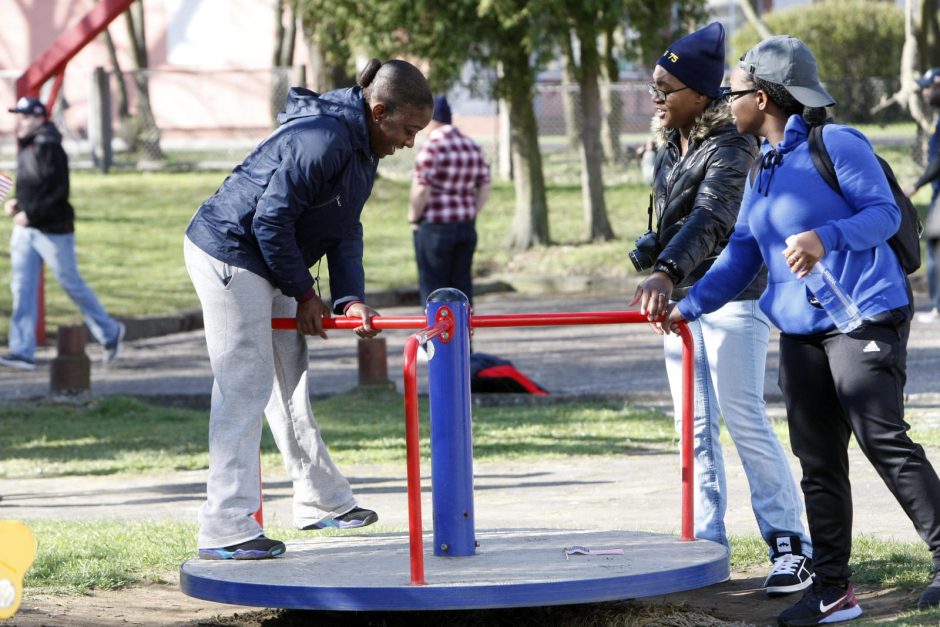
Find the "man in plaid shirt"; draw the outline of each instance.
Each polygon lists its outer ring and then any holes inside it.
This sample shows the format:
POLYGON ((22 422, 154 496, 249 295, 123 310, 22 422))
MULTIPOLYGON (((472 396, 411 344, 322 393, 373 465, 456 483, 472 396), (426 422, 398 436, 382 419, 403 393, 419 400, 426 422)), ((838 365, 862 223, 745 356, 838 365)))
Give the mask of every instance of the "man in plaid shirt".
POLYGON ((410 196, 409 221, 413 228, 421 298, 423 303, 434 290, 445 287, 459 288, 472 301, 472 260, 477 242, 475 218, 487 200, 490 190, 490 174, 483 150, 476 142, 463 134, 452 123, 451 109, 444 95, 436 98, 428 137, 418 153, 410 196))

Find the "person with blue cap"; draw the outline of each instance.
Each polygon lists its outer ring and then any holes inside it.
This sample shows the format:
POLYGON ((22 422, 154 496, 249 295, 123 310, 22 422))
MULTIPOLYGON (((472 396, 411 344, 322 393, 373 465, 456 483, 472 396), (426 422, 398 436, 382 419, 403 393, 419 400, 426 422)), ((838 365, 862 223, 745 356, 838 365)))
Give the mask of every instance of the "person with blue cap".
MULTIPOLYGON (((660 136, 649 216, 650 231, 639 239, 630 257, 638 271, 652 269, 651 275, 638 286, 633 300, 652 322, 662 317, 669 303, 681 302, 691 287, 704 275, 727 244, 735 225, 747 174, 759 147, 753 136, 737 133, 721 87, 725 70, 725 32, 717 21, 674 42, 659 58, 649 86, 660 136)), ((727 491, 719 424, 722 417, 741 459, 750 489, 751 504, 763 539, 768 544, 771 569, 763 584, 766 592, 773 597, 806 589, 812 582, 812 545, 801 521, 803 505, 784 450, 774 432, 765 409, 764 392, 765 368, 771 325, 757 302, 766 285, 766 273, 760 272, 725 306, 688 324, 694 343, 695 375, 694 388, 695 536, 730 546, 724 520, 727 505, 727 491)), ((666 370, 673 398, 677 430, 682 416, 682 341, 678 336, 664 335, 666 370)))
POLYGON ((15 196, 5 204, 5 211, 14 224, 10 242, 11 284, 13 303, 9 337, 9 351, 0 357, 0 365, 24 371, 35 370, 36 331, 41 272, 44 263, 48 266, 63 289, 80 310, 86 325, 93 336, 103 347, 103 361, 108 364, 118 358, 123 346, 125 326, 107 313, 94 292, 85 282, 79 271, 75 248, 75 214, 69 199, 70 180, 68 158, 62 146, 62 136, 49 117, 45 104, 35 97, 21 97, 9 111, 16 114, 15 134, 18 145, 15 196))
POLYGON ((421 302, 425 303, 430 293, 445 286, 459 289, 473 302, 472 263, 477 243, 476 218, 486 202, 490 191, 490 172, 483 149, 479 144, 461 132, 453 123, 451 109, 445 95, 435 97, 432 122, 428 126, 428 135, 417 155, 410 197, 408 219, 413 229, 421 302))
POLYGON ((932 553, 934 570, 917 603, 922 608, 940 606, 940 479, 921 445, 911 439, 904 406, 907 346, 912 311, 906 274, 888 240, 898 231, 902 216, 886 176, 867 138, 855 128, 827 122, 827 107, 836 104, 819 80, 815 56, 799 38, 783 35, 764 40, 744 55, 730 77, 731 90, 727 94, 738 132, 763 137, 762 156, 745 191, 733 236, 708 272, 668 314, 661 327, 671 333, 676 322, 701 320, 720 308, 763 271, 768 273, 767 288, 760 300, 762 309, 779 329, 779 383, 786 409, 791 448, 802 469, 801 483, 813 545, 814 579, 798 602, 778 615, 779 626, 820 625, 852 620, 863 614, 851 582, 853 503, 848 446, 853 436, 932 553), (804 280, 823 257, 827 268, 858 308, 863 323, 849 332, 840 331, 804 280), (823 133, 841 190, 832 189, 818 169, 809 146, 811 133, 823 133))
MULTIPOLYGON (((937 247, 934 241, 940 238, 940 209, 935 208, 940 194, 940 117, 938 117, 928 143, 928 164, 924 172, 905 192, 908 197, 913 196, 921 186, 930 183, 932 188, 925 235, 928 241, 926 248, 925 261, 930 307, 930 311, 918 314, 916 318, 919 322, 930 323, 940 322, 940 276, 937 265, 937 247)), ((916 82, 921 89, 925 102, 932 107, 940 108, 940 66, 928 70, 916 82)))

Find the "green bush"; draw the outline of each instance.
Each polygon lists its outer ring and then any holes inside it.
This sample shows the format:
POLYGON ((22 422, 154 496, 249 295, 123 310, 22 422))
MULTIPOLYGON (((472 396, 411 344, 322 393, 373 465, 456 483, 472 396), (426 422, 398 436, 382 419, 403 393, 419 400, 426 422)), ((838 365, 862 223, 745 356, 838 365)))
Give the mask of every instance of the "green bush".
MULTIPOLYGON (((873 0, 827 0, 820 3, 771 12, 764 16, 765 23, 775 34, 788 34, 799 38, 809 46, 816 56, 820 75, 828 90, 837 101, 835 115, 839 121, 857 123, 871 121, 870 109, 880 101, 882 94, 889 93, 897 87, 904 33, 903 11, 894 4, 873 0)), ((745 25, 733 36, 734 59, 738 59, 761 39, 752 25, 745 25)))

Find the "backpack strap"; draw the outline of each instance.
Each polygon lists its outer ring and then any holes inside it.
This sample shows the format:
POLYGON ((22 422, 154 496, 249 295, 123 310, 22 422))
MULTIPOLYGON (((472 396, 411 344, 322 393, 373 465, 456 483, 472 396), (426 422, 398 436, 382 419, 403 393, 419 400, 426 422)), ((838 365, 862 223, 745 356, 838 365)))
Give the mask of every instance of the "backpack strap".
POLYGON ((823 140, 823 125, 819 125, 811 128, 808 135, 808 145, 811 158, 817 170, 829 187, 834 190, 837 194, 842 195, 841 188, 837 176, 833 162, 823 140))

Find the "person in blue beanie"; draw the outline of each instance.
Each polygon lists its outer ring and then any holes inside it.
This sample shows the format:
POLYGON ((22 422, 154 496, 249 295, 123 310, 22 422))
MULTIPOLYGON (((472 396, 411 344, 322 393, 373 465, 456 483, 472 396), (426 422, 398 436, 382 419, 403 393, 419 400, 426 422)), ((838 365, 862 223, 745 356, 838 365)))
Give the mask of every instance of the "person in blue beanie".
POLYGON ((407 61, 372 59, 359 75, 357 86, 321 94, 302 88, 291 88, 285 111, 278 116, 280 127, 260 143, 196 212, 185 232, 184 261, 202 306, 208 352, 214 378, 209 423, 209 466, 206 501, 200 510, 197 543, 200 559, 269 559, 286 552, 285 543, 265 536, 253 514, 259 509, 261 417, 266 417, 293 485, 293 525, 299 529, 352 528, 370 525, 379 519, 375 512, 359 506, 348 481, 331 459, 310 406, 307 336, 325 337, 323 319, 339 313, 362 320, 355 333, 367 339, 379 332, 370 323, 376 312, 366 305, 361 213, 375 181, 378 160, 414 144, 415 135, 430 121, 433 99, 424 75, 407 61), (309 269, 327 259, 332 309, 320 298, 318 279, 309 269), (272 317, 295 317, 297 331, 272 331, 272 317))
POLYGON ((453 123, 451 109, 445 95, 436 97, 426 140, 418 151, 410 195, 408 219, 412 226, 418 271, 420 296, 422 306, 433 291, 445 287, 458 288, 473 302, 472 263, 477 243, 476 218, 487 201, 490 190, 490 171, 482 147, 460 131, 453 123))
MULTIPOLYGON (((727 243, 735 223, 747 173, 758 150, 755 138, 736 132, 729 109, 720 96, 725 67, 725 39, 722 25, 713 23, 674 42, 658 61, 649 87, 660 128, 660 144, 655 161, 654 198, 651 221, 655 221, 655 246, 645 253, 640 246, 632 257, 638 270, 652 266, 652 273, 638 288, 631 305, 640 304, 642 310, 659 316, 668 302, 680 301, 707 270, 727 243)), ((694 434, 695 478, 695 536, 730 546, 724 520, 728 500, 720 430, 722 417, 736 447, 749 483, 752 508, 762 536, 767 543, 772 566, 763 586, 771 597, 799 591, 812 584, 812 545, 802 523, 803 504, 783 448, 773 430, 765 408, 764 383, 770 324, 756 302, 766 285, 766 274, 758 272, 728 304, 688 325, 694 339, 695 371, 694 434)), ((674 403, 677 430, 681 421, 682 396, 681 364, 682 342, 677 336, 664 336, 666 368, 674 403)))
POLYGON ((940 480, 921 446, 911 440, 903 413, 907 342, 912 311, 905 273, 888 240, 898 229, 902 216, 868 139, 854 128, 829 123, 821 128, 841 186, 841 195, 828 186, 813 163, 807 141, 810 130, 826 121, 826 108, 835 102, 819 82, 815 57, 803 41, 784 35, 764 40, 746 53, 732 73, 728 98, 739 131, 764 137, 760 167, 745 190, 741 210, 731 240, 705 276, 668 313, 661 329, 669 334, 679 320, 694 321, 723 306, 767 267, 769 281, 760 302, 763 310, 781 331, 779 380, 787 411, 791 445, 802 466, 802 485, 814 551, 815 580, 799 602, 779 615, 779 625, 812 625, 850 620, 863 614, 850 583, 853 511, 847 447, 852 434, 934 555, 933 576, 917 603, 920 608, 940 605, 940 480), (839 331, 802 280, 821 258, 855 302, 865 322, 847 335, 839 331))

